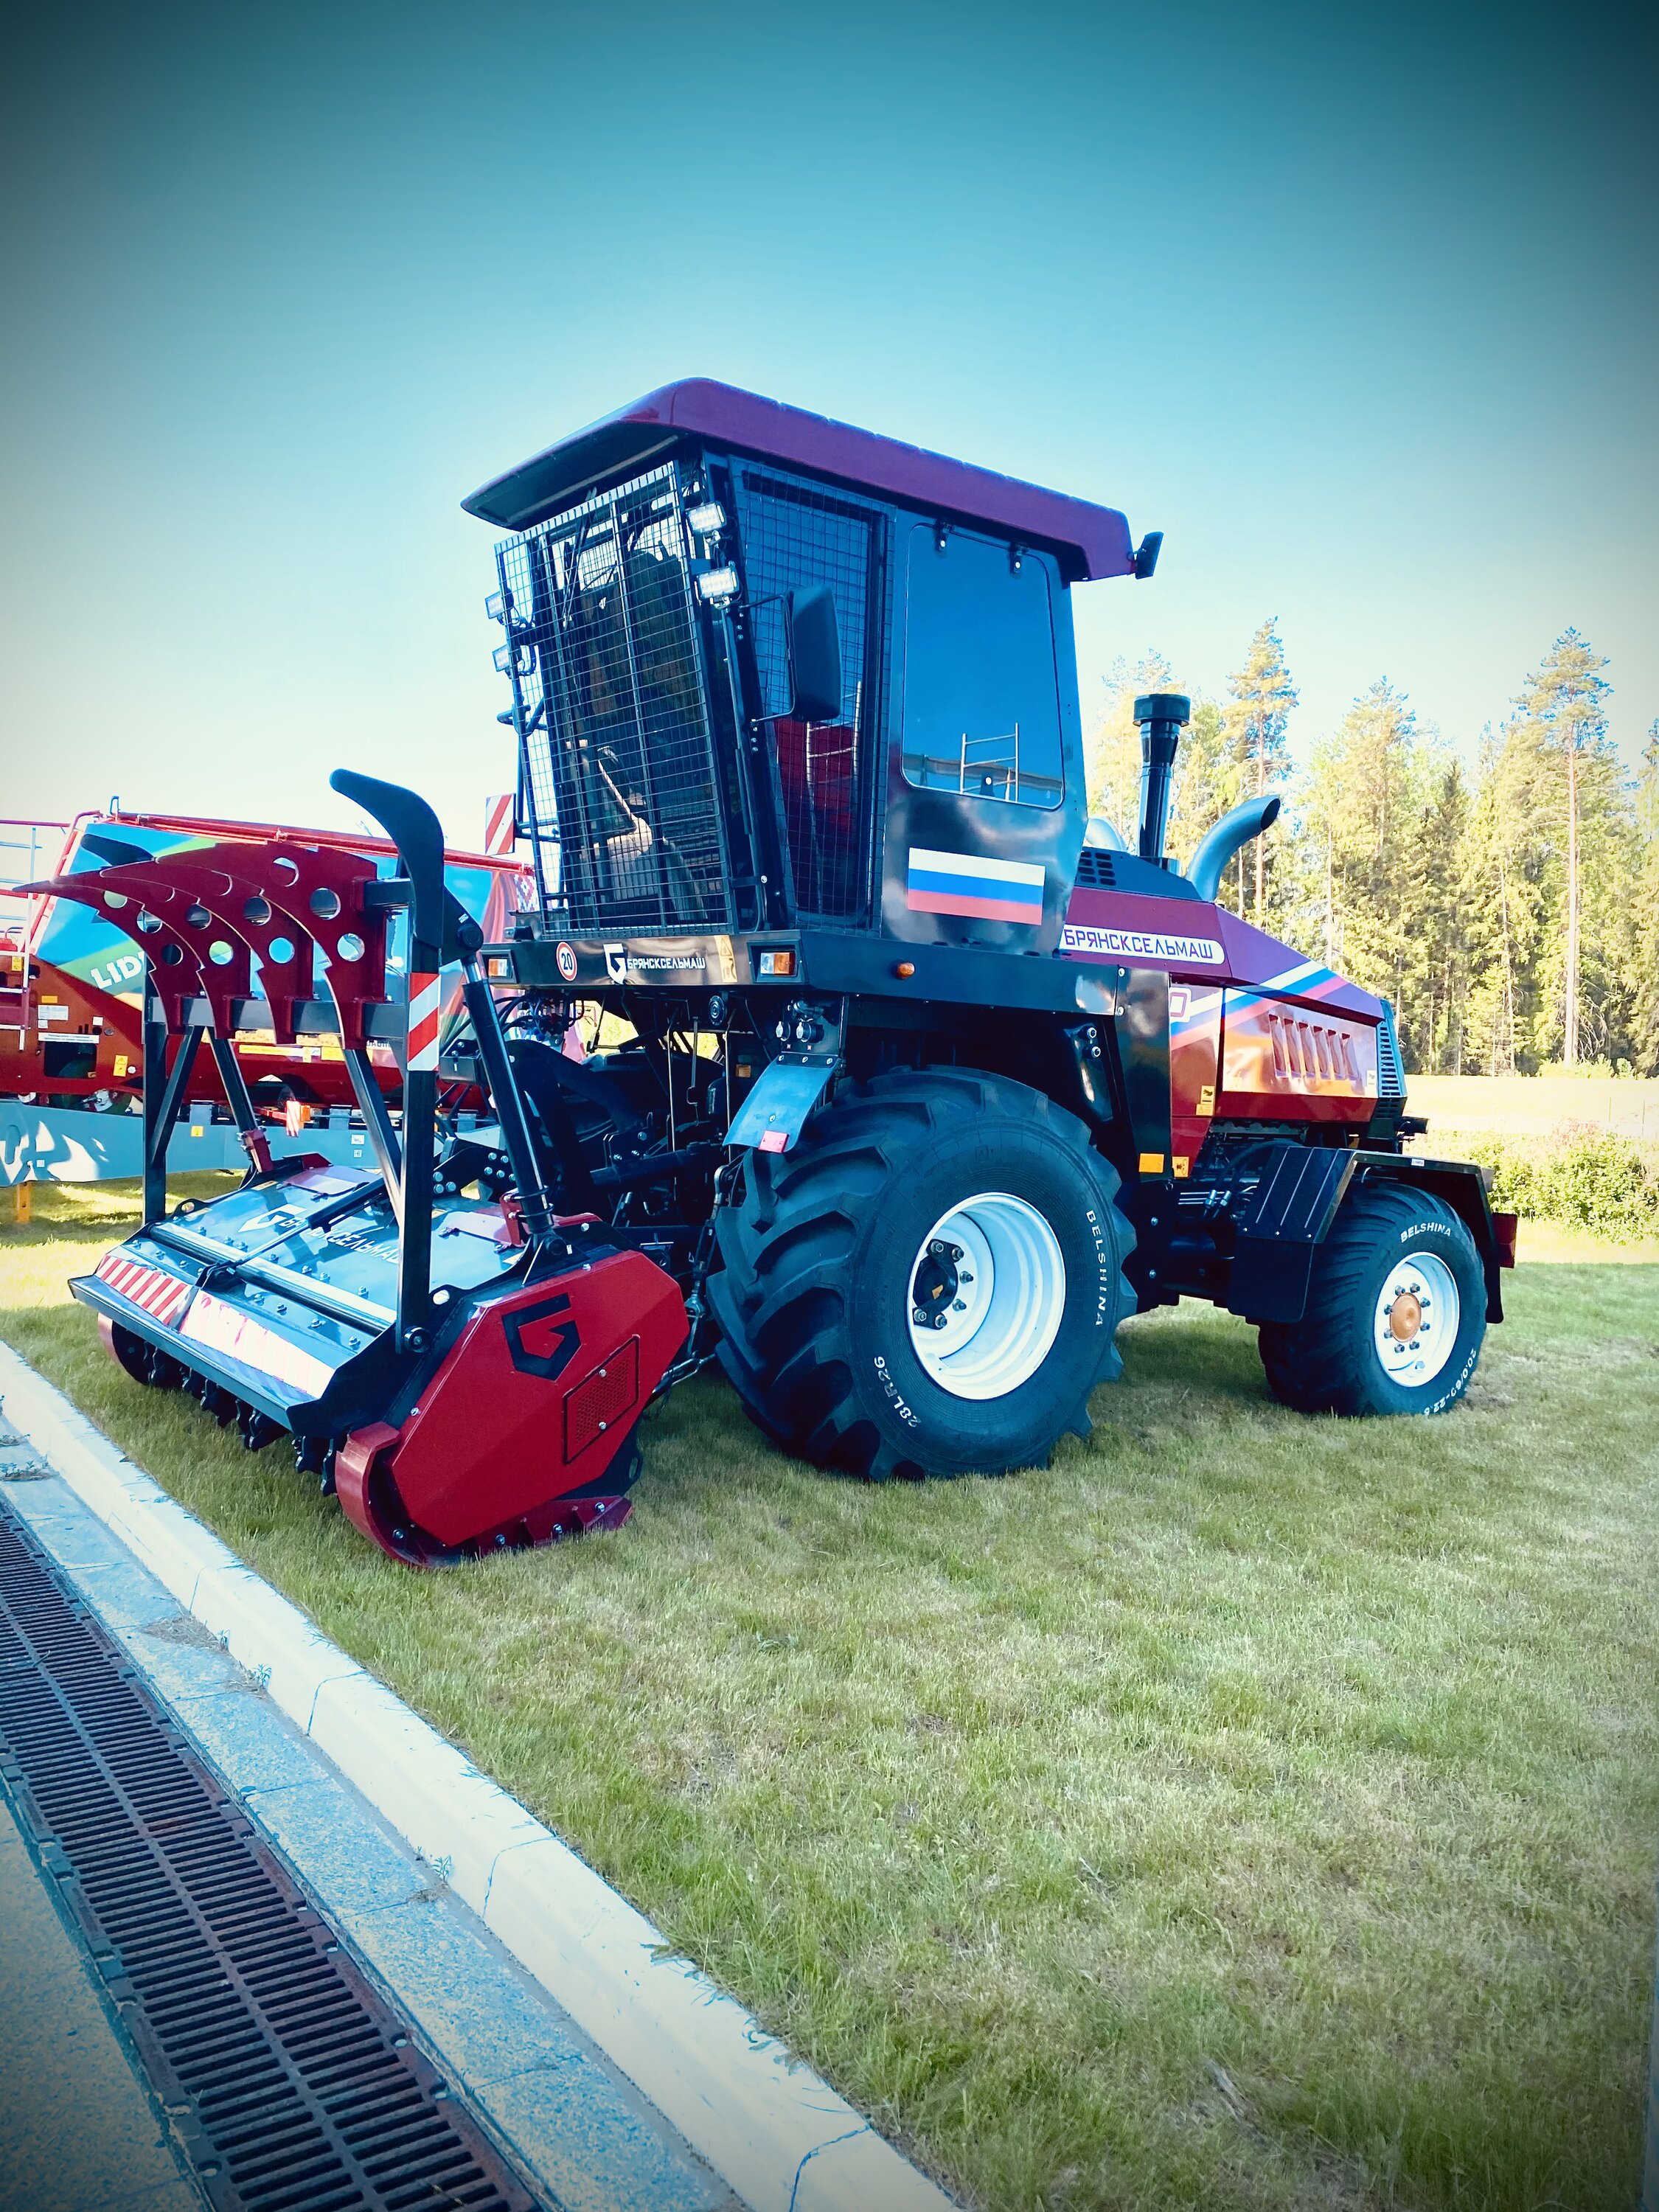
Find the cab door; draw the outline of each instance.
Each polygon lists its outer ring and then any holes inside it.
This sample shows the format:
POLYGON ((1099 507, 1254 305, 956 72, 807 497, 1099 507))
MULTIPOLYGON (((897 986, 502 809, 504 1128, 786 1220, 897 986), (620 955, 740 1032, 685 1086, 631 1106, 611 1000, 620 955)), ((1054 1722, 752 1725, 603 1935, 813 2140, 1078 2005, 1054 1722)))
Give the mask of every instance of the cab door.
POLYGON ((882 862, 882 920, 886 934, 902 940, 1049 952, 1058 945, 1085 814, 1068 601, 1052 557, 957 527, 918 520, 900 533, 901 643, 896 736, 889 750, 882 862))

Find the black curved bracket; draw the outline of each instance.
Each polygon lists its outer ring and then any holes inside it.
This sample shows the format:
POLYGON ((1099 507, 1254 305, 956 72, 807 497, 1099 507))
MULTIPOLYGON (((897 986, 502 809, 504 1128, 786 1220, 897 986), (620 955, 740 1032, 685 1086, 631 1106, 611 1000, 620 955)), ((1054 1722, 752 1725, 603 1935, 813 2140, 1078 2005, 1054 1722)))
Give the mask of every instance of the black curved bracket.
POLYGON ((395 844, 409 882, 412 936, 435 954, 437 964, 457 962, 482 945, 482 931, 448 890, 445 878, 445 849, 442 829, 434 811, 425 800, 410 789, 344 769, 336 769, 330 776, 331 787, 362 807, 395 844))

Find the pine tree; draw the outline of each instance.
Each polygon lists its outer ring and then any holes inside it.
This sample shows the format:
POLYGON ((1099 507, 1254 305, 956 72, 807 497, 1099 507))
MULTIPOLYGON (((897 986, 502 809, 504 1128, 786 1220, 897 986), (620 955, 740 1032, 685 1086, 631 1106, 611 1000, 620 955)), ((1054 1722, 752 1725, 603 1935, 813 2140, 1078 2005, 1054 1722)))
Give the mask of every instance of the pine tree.
POLYGON ((1402 696, 1381 679, 1352 704, 1335 734, 1316 748, 1308 776, 1304 836, 1314 842, 1328 960, 1365 988, 1392 1000, 1401 1017, 1401 1042, 1414 1046, 1414 1064, 1423 1065, 1420 1012, 1431 963, 1430 940, 1414 908, 1424 818, 1431 806, 1429 781, 1414 715, 1402 696))
MULTIPOLYGON (((1243 666, 1228 680, 1233 703, 1226 711, 1226 728, 1243 795, 1260 796, 1288 778, 1291 766, 1287 737, 1288 717, 1297 701, 1273 618, 1267 619, 1255 634, 1243 666)), ((1249 918, 1260 927, 1270 927, 1277 903, 1272 896, 1279 842, 1257 837, 1249 850, 1247 874, 1250 880, 1249 918)))
POLYGON ((1471 814, 1470 794, 1461 763, 1455 757, 1434 762, 1429 769, 1429 793, 1408 867, 1408 913, 1422 943, 1425 997, 1409 1008, 1407 1027, 1415 1066, 1427 1072, 1462 1073, 1468 973, 1461 878, 1471 814))
MULTIPOLYGON (((1566 1066, 1577 1065, 1581 1056, 1581 990, 1583 961, 1584 874, 1587 778, 1613 764, 1604 703, 1610 688, 1600 672, 1608 665, 1571 628, 1557 640, 1516 700, 1524 741, 1536 746, 1543 775, 1537 799, 1540 817, 1553 828, 1559 817, 1564 882, 1561 892, 1561 987, 1562 1056, 1566 1066), (1559 794, 1553 799, 1547 789, 1551 769, 1555 769, 1559 794)), ((1605 773, 1595 780, 1601 787, 1607 781, 1605 773)))
MULTIPOLYGON (((1604 662, 1574 630, 1564 633, 1526 683, 1487 761, 1474 816, 1469 896, 1471 939, 1486 936, 1500 961, 1504 995, 1502 1022, 1491 1029, 1493 1072, 1530 1071, 1559 1058, 1570 1066, 1595 1057, 1629 1058, 1633 1048, 1633 914, 1638 842, 1629 793, 1606 726, 1604 662), (1497 915, 1497 936, 1480 914, 1484 906, 1497 915)), ((1498 1009, 1489 981, 1478 994, 1489 1024, 1498 1009)))
POLYGON ((1496 737, 1488 725, 1482 736, 1477 785, 1465 847, 1460 888, 1465 948, 1470 972, 1468 1014, 1470 1051, 1485 1073, 1508 1076, 1531 1066, 1531 981, 1539 916, 1534 889, 1538 869, 1531 841, 1528 766, 1511 741, 1512 732, 1496 737))
MULTIPOLYGON (((1228 743, 1223 710, 1215 702, 1194 696, 1190 726, 1184 733, 1176 774, 1169 839, 1170 848, 1183 866, 1189 861, 1204 836, 1239 799, 1237 768, 1228 743)), ((1239 863, 1229 864, 1228 878, 1237 884, 1239 863)))

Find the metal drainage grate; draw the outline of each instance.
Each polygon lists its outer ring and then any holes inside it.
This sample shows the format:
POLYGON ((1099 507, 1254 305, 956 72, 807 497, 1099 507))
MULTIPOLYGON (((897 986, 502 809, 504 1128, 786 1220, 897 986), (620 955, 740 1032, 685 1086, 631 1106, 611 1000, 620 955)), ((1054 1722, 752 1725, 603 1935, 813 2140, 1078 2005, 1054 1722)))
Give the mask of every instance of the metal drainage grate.
POLYGON ((210 2202, 221 2212, 533 2212, 533 2204, 343 1953, 288 1875, 139 1683, 133 1668, 71 1595, 14 1515, 0 1501, 0 1773, 47 1869, 57 1877, 210 2202))

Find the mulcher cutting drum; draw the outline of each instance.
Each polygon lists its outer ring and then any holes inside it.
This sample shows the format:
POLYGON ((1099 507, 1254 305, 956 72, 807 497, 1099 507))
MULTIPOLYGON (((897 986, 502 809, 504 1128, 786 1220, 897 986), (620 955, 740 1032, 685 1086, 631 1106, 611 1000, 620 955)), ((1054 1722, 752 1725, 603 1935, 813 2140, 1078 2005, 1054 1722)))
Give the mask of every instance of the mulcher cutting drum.
POLYGON ((72 1290, 98 1313, 106 1346, 142 1382, 190 1390, 255 1449, 285 1434, 360 1529, 396 1558, 426 1565, 621 1522, 638 1460, 635 1425, 687 1339, 685 1301, 672 1275, 596 1213, 556 1214, 478 951, 482 934, 445 887, 438 824, 413 793, 342 775, 337 786, 386 821, 407 872, 397 883, 296 841, 224 840, 185 854, 88 872, 54 886, 60 896, 139 902, 138 929, 162 941, 149 996, 153 1082, 145 1086, 147 1157, 161 1158, 206 1025, 251 1153, 247 1180, 218 1201, 161 1208, 72 1290), (315 1155, 274 1158, 226 1040, 240 1029, 319 1027, 326 1018, 338 1033, 379 1160, 377 1170, 333 1167, 315 1155), (497 1127, 434 1146, 441 975, 445 964, 460 968, 469 1021, 497 1114, 497 1127), (399 1132, 382 1109, 366 1045, 378 1033, 403 1044, 404 1110, 399 1132), (408 913, 410 983, 402 1005, 386 996, 389 918, 408 913), (330 1007, 311 1006, 312 963, 279 981, 315 935, 325 942, 330 1007), (267 1000, 247 999, 256 956, 267 973, 267 1000), (213 969, 240 976, 239 994, 213 969), (167 1032, 180 1038, 170 1068, 167 1032))
MULTIPOLYGON (((640 1413, 685 1340, 684 1302, 672 1279, 640 1253, 616 1248, 591 1223, 569 1223, 566 1258, 533 1268, 512 1215, 495 1204, 445 1195, 434 1210, 433 1324, 426 1349, 400 1355, 395 1347, 398 1225, 380 1177, 316 1164, 295 1164, 224 1198, 156 1223, 109 1253, 75 1293, 98 1311, 106 1346, 140 1380, 189 1388, 258 1445, 290 1431, 304 1457, 331 1475, 343 1509, 361 1530, 392 1554, 418 1565, 537 1541, 623 1517, 640 1413)), ((474 1162, 454 1155, 440 1163, 454 1177, 474 1162)))

